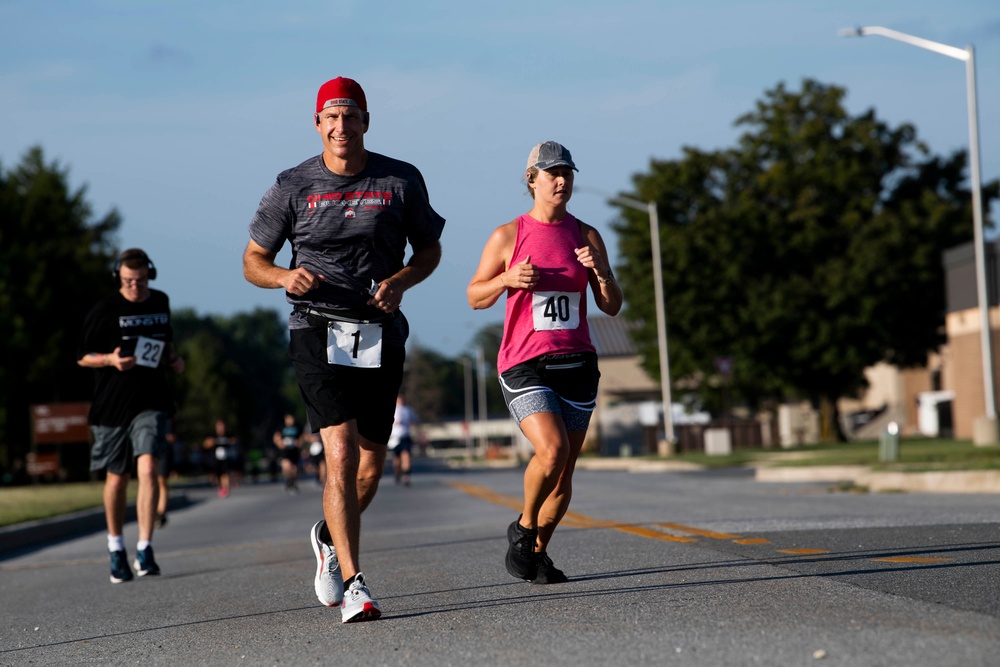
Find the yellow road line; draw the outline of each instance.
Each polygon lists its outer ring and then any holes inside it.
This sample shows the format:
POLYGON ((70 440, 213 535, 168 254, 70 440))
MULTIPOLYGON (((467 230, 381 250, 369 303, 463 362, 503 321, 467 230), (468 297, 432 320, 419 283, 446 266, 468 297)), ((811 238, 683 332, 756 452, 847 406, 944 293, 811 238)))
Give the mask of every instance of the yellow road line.
POLYGON ((610 527, 623 532, 643 537, 668 541, 684 543, 697 542, 697 538, 672 535, 664 532, 639 526, 617 525, 608 527, 610 527))
MULTIPOLYGON (((565 526, 581 528, 602 529, 611 529, 647 538, 684 543, 697 542, 697 538, 674 535, 647 527, 600 520, 568 510, 560 523, 565 526)), ((741 545, 764 545, 772 543, 764 538, 744 538, 738 535, 723 533, 675 523, 665 522, 652 524, 656 527, 712 539, 729 540, 741 545)), ((518 511, 523 510, 523 502, 521 498, 500 494, 482 486, 460 482, 447 482, 448 485, 468 495, 518 511)), ((896 563, 925 563, 946 562, 954 559, 946 558, 901 557, 876 558, 871 560, 896 563)), ((831 553, 827 550, 806 548, 778 549, 778 553, 797 555, 813 555, 831 553)))
MULTIPOLYGON (((600 520, 571 511, 567 511, 560 523, 567 527, 612 529, 648 538, 685 543, 698 541, 694 538, 671 535, 664 532, 643 527, 600 520)), ((523 503, 521 499, 497 493, 482 486, 458 482, 447 482, 450 486, 472 496, 519 511, 523 509, 523 503)))
POLYGON ((729 540, 736 540, 741 538, 741 536, 707 530, 675 523, 659 523, 655 525, 681 532, 714 539, 729 540))
POLYGON ((448 482, 448 485, 471 496, 520 511, 523 507, 523 502, 519 499, 496 493, 489 489, 481 486, 459 482, 448 482))

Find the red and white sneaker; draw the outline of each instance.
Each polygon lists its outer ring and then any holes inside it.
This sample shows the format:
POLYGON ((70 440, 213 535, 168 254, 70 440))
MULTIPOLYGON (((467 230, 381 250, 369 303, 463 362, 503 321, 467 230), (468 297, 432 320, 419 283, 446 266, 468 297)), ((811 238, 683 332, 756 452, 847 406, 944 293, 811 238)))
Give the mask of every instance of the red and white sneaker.
POLYGON ((331 607, 342 603, 344 591, 343 580, 339 564, 325 520, 321 520, 312 527, 310 534, 310 540, 317 562, 317 569, 314 582, 315 591, 318 599, 323 605, 331 607))
POLYGON ((373 599, 365 581, 363 573, 359 572, 345 592, 341 605, 342 623, 347 623, 378 619, 381 614, 379 604, 373 599))

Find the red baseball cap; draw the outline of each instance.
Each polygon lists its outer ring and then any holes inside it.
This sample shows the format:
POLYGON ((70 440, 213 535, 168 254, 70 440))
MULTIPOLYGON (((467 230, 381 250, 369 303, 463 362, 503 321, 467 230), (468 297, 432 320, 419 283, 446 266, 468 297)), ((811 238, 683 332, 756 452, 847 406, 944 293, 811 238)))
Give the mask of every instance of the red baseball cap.
POLYGON ((323 84, 318 91, 316 109, 317 114, 327 107, 336 106, 354 106, 367 113, 367 104, 364 91, 357 82, 348 78, 338 77, 323 84))

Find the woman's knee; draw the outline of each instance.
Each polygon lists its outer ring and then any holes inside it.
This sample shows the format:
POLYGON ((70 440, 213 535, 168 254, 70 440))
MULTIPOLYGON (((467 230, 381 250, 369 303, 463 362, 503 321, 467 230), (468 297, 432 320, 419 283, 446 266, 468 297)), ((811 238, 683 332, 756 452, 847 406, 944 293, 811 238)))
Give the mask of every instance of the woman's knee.
POLYGON ((535 457, 538 463, 546 472, 546 474, 554 474, 561 473, 565 467, 569 457, 569 448, 568 443, 561 441, 554 441, 535 446, 535 457))

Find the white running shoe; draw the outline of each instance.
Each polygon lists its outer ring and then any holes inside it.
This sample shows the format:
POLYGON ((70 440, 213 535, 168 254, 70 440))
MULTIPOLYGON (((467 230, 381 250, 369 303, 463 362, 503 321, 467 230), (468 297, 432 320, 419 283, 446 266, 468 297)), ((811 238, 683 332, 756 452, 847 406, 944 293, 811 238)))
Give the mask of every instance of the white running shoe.
POLYGON ((373 599, 365 582, 363 573, 359 572, 347 590, 341 605, 342 617, 342 623, 348 623, 379 619, 381 612, 378 602, 373 599))
POLYGON ((342 574, 329 531, 324 520, 320 520, 311 528, 310 540, 317 562, 317 569, 314 582, 315 592, 320 602, 326 606, 336 606, 342 602, 344 595, 344 587, 342 574))

